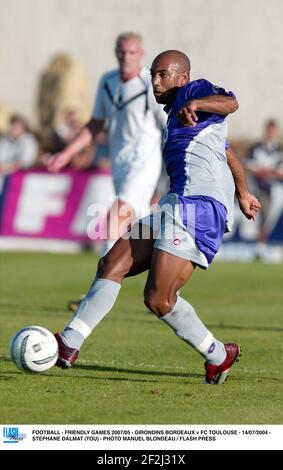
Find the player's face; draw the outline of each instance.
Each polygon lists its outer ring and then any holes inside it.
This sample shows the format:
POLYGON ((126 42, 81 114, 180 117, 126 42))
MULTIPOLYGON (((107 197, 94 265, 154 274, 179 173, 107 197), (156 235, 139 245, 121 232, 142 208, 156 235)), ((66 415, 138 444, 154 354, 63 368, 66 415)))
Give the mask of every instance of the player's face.
POLYGON ((23 125, 21 121, 15 120, 10 126, 9 133, 14 139, 18 139, 25 131, 24 125, 23 125))
POLYGON ((277 142, 279 139, 279 128, 276 124, 270 123, 266 128, 266 140, 270 142, 277 142))
POLYGON ((161 58, 160 60, 154 61, 151 68, 151 72, 153 91, 155 97, 157 102, 161 104, 167 104, 174 100, 178 88, 182 86, 189 81, 188 73, 180 71, 180 67, 178 64, 171 61, 166 58, 161 58))
POLYGON ((131 38, 120 41, 116 50, 116 54, 119 64, 120 71, 122 78, 127 80, 132 78, 140 73, 141 63, 143 53, 140 40, 134 38, 131 38))

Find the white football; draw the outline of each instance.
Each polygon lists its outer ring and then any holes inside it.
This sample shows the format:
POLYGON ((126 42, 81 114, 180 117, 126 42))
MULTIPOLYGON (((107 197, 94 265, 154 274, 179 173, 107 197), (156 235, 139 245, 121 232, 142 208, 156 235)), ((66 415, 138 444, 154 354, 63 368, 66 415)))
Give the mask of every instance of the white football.
POLYGON ((21 370, 32 373, 41 373, 46 371, 55 365, 58 357, 58 344, 53 334, 45 328, 38 326, 29 326, 18 331, 11 341, 10 350, 11 357, 15 365, 21 370))

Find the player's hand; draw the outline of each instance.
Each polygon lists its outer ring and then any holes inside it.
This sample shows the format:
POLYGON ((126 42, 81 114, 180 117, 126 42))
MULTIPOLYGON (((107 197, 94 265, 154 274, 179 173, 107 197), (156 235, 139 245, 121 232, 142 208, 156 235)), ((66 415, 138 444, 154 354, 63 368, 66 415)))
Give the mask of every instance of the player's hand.
POLYGON ((180 109, 177 115, 181 122, 184 126, 195 127, 197 124, 198 118, 196 112, 197 108, 197 104, 195 100, 190 100, 180 109))
POLYGON ((257 214, 260 210, 261 209, 261 205, 257 198, 252 194, 248 192, 243 196, 237 196, 237 197, 241 211, 242 211, 246 218, 251 219, 255 221, 257 214))
POLYGON ((53 173, 57 173, 69 163, 71 159, 67 153, 63 151, 62 151, 50 157, 47 162, 47 170, 53 173))

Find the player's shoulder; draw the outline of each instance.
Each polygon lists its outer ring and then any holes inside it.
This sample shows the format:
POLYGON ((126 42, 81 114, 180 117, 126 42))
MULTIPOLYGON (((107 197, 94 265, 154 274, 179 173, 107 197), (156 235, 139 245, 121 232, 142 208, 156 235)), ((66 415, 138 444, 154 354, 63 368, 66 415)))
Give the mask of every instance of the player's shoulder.
POLYGON ((200 78, 202 79, 198 79, 191 81, 187 84, 182 87, 185 91, 189 91, 193 92, 199 90, 201 90, 205 88, 210 88, 215 86, 208 80, 204 78, 200 78))
POLYGON ((232 95, 232 92, 226 93, 225 89, 221 87, 215 85, 208 80, 203 78, 189 82, 181 88, 182 92, 182 97, 187 100, 192 99, 196 99, 201 98, 205 96, 216 94, 227 94, 232 95))
POLYGON ((255 158, 255 160, 260 153, 264 150, 264 145, 262 141, 257 141, 249 148, 249 152, 248 157, 251 159, 255 158))
POLYGON ((101 77, 101 82, 107 82, 113 79, 120 79, 119 69, 114 69, 109 71, 108 71, 104 73, 101 77))
POLYGON ((194 80, 189 83, 190 84, 193 86, 201 86, 212 85, 212 84, 208 79, 204 78, 202 78, 194 80))
POLYGON ((148 68, 144 67, 141 70, 139 75, 142 80, 148 85, 152 84, 151 83, 151 77, 150 70, 148 68))

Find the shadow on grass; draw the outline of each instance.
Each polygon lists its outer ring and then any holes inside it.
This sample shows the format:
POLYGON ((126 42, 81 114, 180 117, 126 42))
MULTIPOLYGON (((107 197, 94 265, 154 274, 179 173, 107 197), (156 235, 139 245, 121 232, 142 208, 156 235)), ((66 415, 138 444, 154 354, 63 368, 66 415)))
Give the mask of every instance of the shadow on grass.
MULTIPOLYGON (((81 370, 101 372, 109 372, 129 374, 138 375, 143 375, 159 377, 191 378, 202 378, 203 374, 182 373, 178 372, 169 372, 153 370, 146 370, 123 368, 119 367, 107 366, 102 366, 94 364, 83 364, 77 363, 73 370, 81 370)), ((92 377, 88 376, 87 379, 94 378, 99 379, 116 380, 120 380, 125 381, 129 380, 134 381, 141 381, 150 382, 146 379, 130 379, 123 377, 92 377)), ((21 371, 14 370, 16 371, 9 372, 1 371, 0 374, 0 379, 8 380, 5 376, 5 374, 10 375, 17 375, 21 374, 21 371)), ((11 359, 7 356, 0 356, 0 363, 11 363, 11 359)), ((72 375, 72 378, 84 378, 81 376, 76 376, 72 375)), ((56 375, 57 377, 62 377, 62 375, 56 375)), ((46 374, 40 374, 41 376, 46 374)), ((54 378, 55 374, 52 374, 54 378)))
MULTIPOLYGON (((109 377, 103 376, 75 376, 73 375, 69 377, 73 380, 76 379, 80 380, 85 379, 89 381, 91 380, 102 381, 106 381, 129 382, 134 382, 138 383, 143 382, 143 383, 162 384, 172 384, 173 382, 167 380, 149 379, 145 378, 113 377, 107 376, 109 377)), ((2 373, 4 374, 0 373, 0 381, 7 381, 16 380, 17 378, 15 375, 20 375, 16 373, 7 372, 2 373), (14 376, 10 375, 14 374, 14 376)), ((40 374, 41 378, 43 376, 50 378, 48 379, 56 378, 56 380, 61 379, 66 380, 66 374, 64 377, 60 374, 53 373, 51 374, 40 374)), ((186 385, 191 382, 181 380, 183 381, 174 382, 174 384, 179 384, 186 385)), ((62 394, 62 391, 61 391, 45 390, 45 393, 58 393, 62 394)), ((188 380, 191 378, 188 374, 188 380)), ((37 374, 33 374, 34 378, 37 374)))
MULTIPOLYGON (((98 376, 89 376, 75 375, 76 370, 80 371, 97 372, 110 372, 124 374, 141 375, 155 377, 167 377, 183 379, 200 379, 200 384, 203 384, 204 373, 164 372, 166 371, 133 369, 109 366, 102 366, 93 364, 82 364, 78 363, 72 370, 66 371, 62 376, 62 373, 56 373, 56 368, 53 369, 52 373, 40 374, 40 376, 45 376, 51 378, 65 378, 77 379, 98 380, 104 380, 130 382, 163 383, 173 383, 165 380, 155 380, 144 378, 123 377, 119 376, 114 377, 98 376)), ((279 384, 283 384, 283 380, 281 378, 271 377, 265 377, 257 375, 253 375, 243 376, 242 371, 240 376, 232 374, 232 381, 235 382, 263 383, 271 382, 279 384)), ((23 372, 15 370, 16 371, 0 371, 0 381, 15 380, 23 372)), ((2 362, 7 363, 12 361, 6 356, 0 356, 0 363, 2 362)), ((182 382, 173 382, 187 385, 190 382, 182 382)), ((26 374, 35 376, 38 374, 26 374)))
MULTIPOLYGON (((92 371, 107 372, 125 373, 130 374, 141 375, 166 377, 185 378, 189 379, 191 378, 204 379, 204 373, 192 373, 169 372, 145 370, 123 368, 117 367, 104 366, 94 365, 86 365, 78 363, 75 367, 76 369, 92 371)), ((252 381, 256 380, 258 382, 270 382, 283 383, 283 379, 272 377, 267 377, 248 375, 250 376, 241 377, 233 374, 232 380, 239 381, 252 381)), ((117 378, 112 378, 112 380, 130 380, 125 378, 121 379, 117 378)))
MULTIPOLYGON (((198 378, 203 377, 203 374, 182 373, 176 372, 167 372, 152 370, 148 370, 132 369, 126 368, 95 365, 89 365, 77 363, 75 367, 77 369, 90 371, 109 372, 114 372, 138 375, 162 376, 166 377, 189 378, 198 378)), ((117 380, 119 378, 113 378, 113 380, 117 380)), ((123 380, 128 380, 127 378, 123 380)))
MULTIPOLYGON (((89 381, 91 380, 102 381, 132 382, 140 383, 141 382, 145 383, 160 384, 177 384, 188 385, 190 379, 195 378, 203 378, 203 375, 193 374, 188 374, 183 377, 182 376, 179 378, 186 378, 187 381, 182 380, 180 381, 161 380, 148 378, 138 378, 118 376, 98 376, 92 375, 84 376, 71 374, 69 378, 73 380, 75 379, 80 380, 85 379, 89 381)), ((0 372, 0 381, 7 381, 16 380, 18 376, 23 374, 20 372, 0 372)), ((62 374, 54 372, 50 374, 40 374, 41 377, 44 376, 50 379, 56 378, 56 380, 60 379, 64 379, 68 378, 68 374, 69 373, 65 373, 63 378, 62 374)), ((76 369, 85 369, 85 367, 81 367, 77 364, 76 369)), ((116 372, 114 373, 119 372, 119 369, 112 369, 116 372)), ((46 390, 46 392, 53 392, 52 390, 46 390)), ((104 368, 104 371, 107 371, 107 368, 104 368)), ((98 369, 92 368, 93 371, 98 369)), ((138 374, 138 373, 134 371, 131 372, 138 374)), ((141 372, 145 374, 145 371, 141 371, 141 372)), ((38 374, 33 374, 31 375, 35 376, 38 374)), ((172 375, 176 377, 176 373, 172 375)), ((121 369, 121 372, 126 370, 121 369)))

